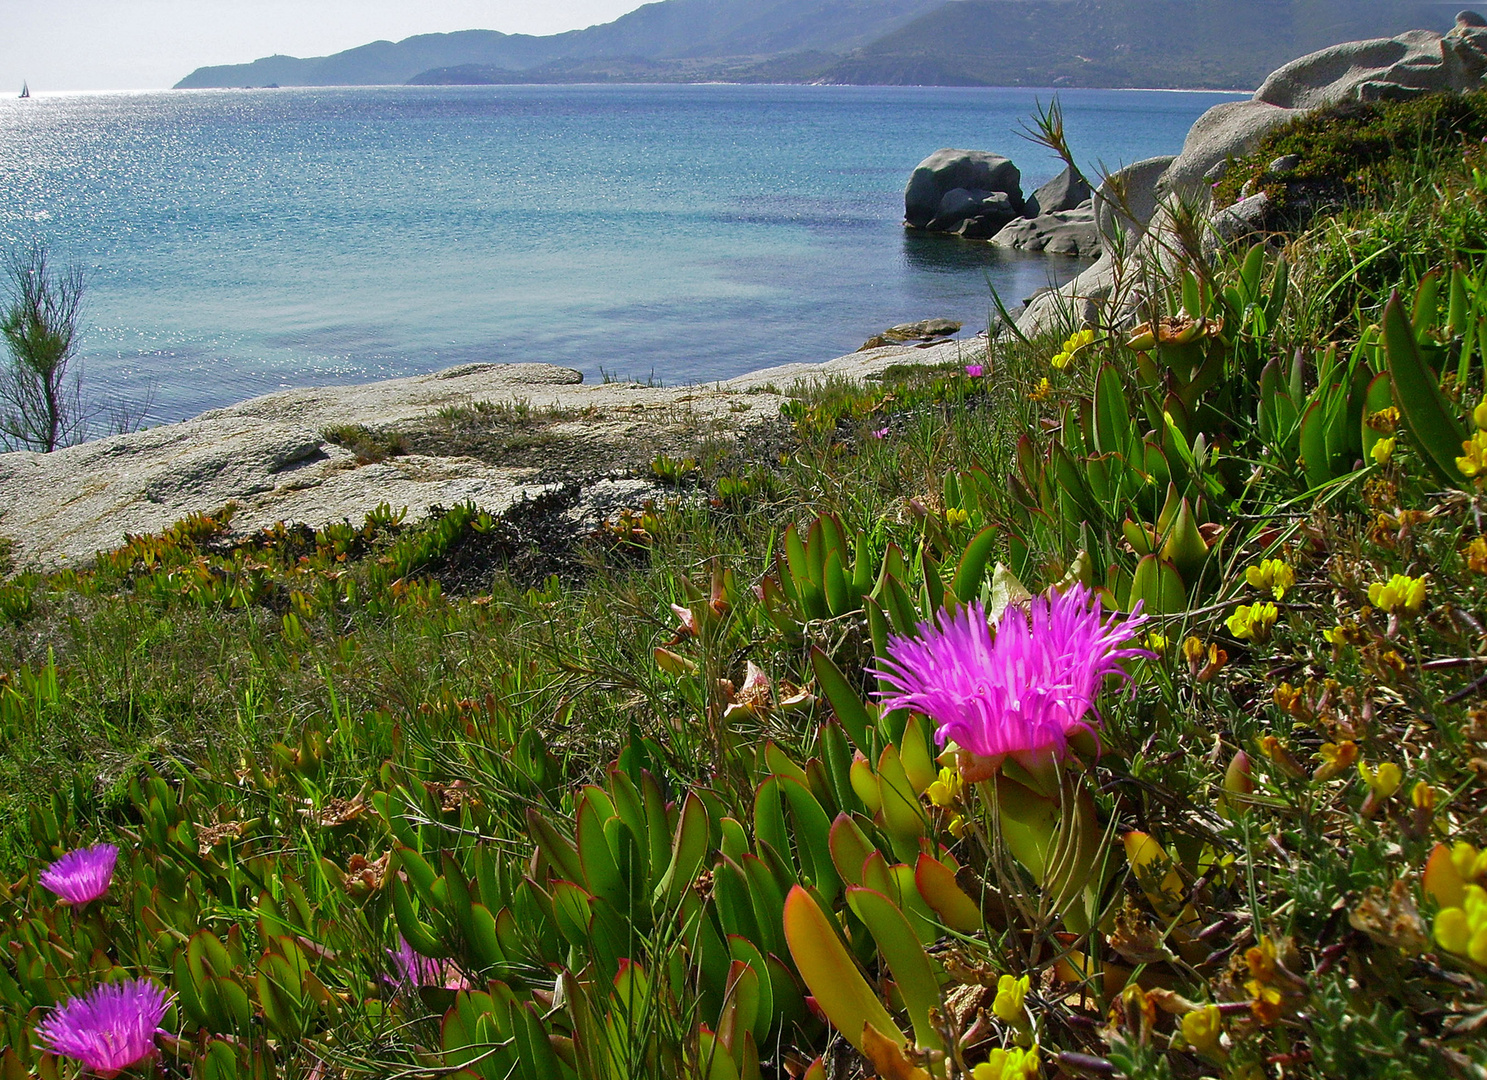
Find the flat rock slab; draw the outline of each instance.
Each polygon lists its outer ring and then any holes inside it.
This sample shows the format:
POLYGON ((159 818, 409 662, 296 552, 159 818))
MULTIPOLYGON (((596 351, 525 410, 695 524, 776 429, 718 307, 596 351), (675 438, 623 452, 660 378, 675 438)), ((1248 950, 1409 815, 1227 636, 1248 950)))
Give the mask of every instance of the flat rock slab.
MULTIPOLYGON (((818 364, 789 364, 713 384, 661 388, 633 383, 584 384, 578 371, 544 364, 470 364, 429 375, 350 386, 292 390, 271 394, 180 422, 47 453, 0 453, 0 534, 13 542, 17 566, 46 569, 83 564, 129 535, 159 532, 192 512, 211 512, 236 501, 235 530, 247 533, 283 520, 317 527, 344 518, 356 521, 383 502, 418 517, 429 508, 469 500, 494 513, 559 483, 565 459, 585 463, 573 480, 599 481, 603 471, 589 467, 593 459, 649 461, 659 450, 709 437, 730 437, 755 423, 773 419, 793 383, 836 376, 864 379, 896 363, 976 362, 984 355, 984 342, 950 341, 927 347, 884 347, 818 364), (474 413, 476 405, 538 418, 529 446, 514 440, 496 459, 458 452, 410 453, 367 462, 326 437, 326 429, 350 425, 386 432, 437 427, 442 413, 474 413), (589 450, 564 459, 563 447, 589 450)), ((643 493, 644 482, 613 476, 591 485, 601 504, 643 493)))

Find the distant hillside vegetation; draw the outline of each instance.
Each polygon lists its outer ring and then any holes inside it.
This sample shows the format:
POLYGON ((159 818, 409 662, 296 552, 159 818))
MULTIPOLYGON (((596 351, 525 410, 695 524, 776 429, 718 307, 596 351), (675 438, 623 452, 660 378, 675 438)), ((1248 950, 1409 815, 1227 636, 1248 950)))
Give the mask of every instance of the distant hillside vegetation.
POLYGON ((327 57, 300 59, 275 55, 246 64, 199 68, 177 84, 177 88, 261 86, 358 85, 403 84, 428 71, 469 66, 516 71, 536 68, 555 60, 676 60, 735 57, 763 60, 782 54, 814 50, 829 54, 826 61, 873 41, 941 5, 945 0, 665 0, 647 5, 607 24, 544 38, 482 30, 416 36, 397 43, 378 42, 327 57))
POLYGON ((376 42, 324 58, 269 57, 246 64, 200 68, 177 84, 178 88, 335 85, 737 81, 808 82, 896 85, 1000 85, 1207 88, 1253 87, 1274 69, 1295 56, 1342 41, 1392 35, 1410 29, 1448 30, 1460 0, 661 0, 600 26, 543 37, 475 30, 376 42))
POLYGON ((1298 56, 1343 41, 1393 35, 1409 29, 1449 30, 1458 4, 1400 2, 1390 0, 955 0, 858 50, 820 74, 821 81, 873 85, 959 85, 1131 87, 1253 88, 1271 71, 1298 56))

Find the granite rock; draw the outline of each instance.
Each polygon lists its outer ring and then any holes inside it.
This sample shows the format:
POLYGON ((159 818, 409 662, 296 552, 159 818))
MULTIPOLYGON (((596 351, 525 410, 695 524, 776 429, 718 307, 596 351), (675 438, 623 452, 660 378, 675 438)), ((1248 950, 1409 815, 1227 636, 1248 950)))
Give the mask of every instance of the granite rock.
MULTIPOLYGON (((1174 240, 1164 224, 1174 219, 1170 208, 1179 202, 1207 210, 1212 184, 1222 176, 1225 161, 1249 153, 1267 132, 1309 111, 1350 101, 1413 97, 1431 91, 1462 91, 1479 87, 1487 73, 1487 21, 1472 11, 1459 13, 1454 30, 1444 36, 1428 31, 1411 31, 1393 38, 1340 44, 1294 60, 1272 73, 1249 100, 1222 103, 1208 110, 1192 126, 1177 157, 1139 162, 1115 175, 1121 198, 1108 180, 1095 194, 1095 215, 1104 253, 1098 261, 1064 288, 1035 296, 1017 320, 1020 332, 1031 334, 1061 327, 1071 317, 1091 322, 1101 315, 1118 322, 1132 317, 1141 299, 1138 282, 1171 260, 1174 240), (1116 280, 1114 252, 1119 244, 1127 280, 1116 280)), ((1263 219, 1266 208, 1250 198, 1242 209, 1215 222, 1206 246, 1250 234, 1263 219)))
POLYGON ((999 231, 992 240, 996 245, 1014 249, 1084 257, 1092 257, 1100 252, 1100 241, 1092 201, 1086 201, 1083 205, 1069 210, 1044 213, 1032 218, 1023 218, 1012 222, 999 231))
POLYGON ((994 193, 1003 195, 1013 214, 1021 213, 1024 202, 1020 185, 1020 172, 1009 159, 993 153, 946 148, 939 150, 922 161, 912 173, 905 190, 905 221, 910 227, 952 232, 965 218, 977 216, 983 211, 979 209, 994 193))
POLYGON ((1091 199, 1093 192, 1085 178, 1067 166, 1060 174, 1040 187, 1027 200, 1023 211, 1026 217, 1032 218, 1045 214, 1075 210, 1091 199))
POLYGON ((0 453, 0 534, 13 542, 17 566, 46 569, 85 563, 101 550, 117 547, 127 534, 157 533, 193 512, 211 512, 236 501, 233 529, 247 533, 283 520, 317 527, 345 518, 358 521, 383 502, 417 517, 433 506, 450 506, 467 499, 495 513, 562 482, 580 482, 583 491, 570 514, 594 525, 610 505, 639 504, 649 483, 605 469, 555 477, 563 461, 592 461, 594 446, 647 463, 661 449, 699 438, 727 439, 778 415, 783 389, 801 380, 869 377, 895 363, 964 363, 984 360, 984 341, 949 341, 922 347, 891 345, 821 363, 786 364, 715 384, 663 388, 632 383, 583 384, 579 371, 543 364, 471 364, 428 375, 359 385, 283 391, 176 423, 90 442, 51 453, 0 453), (459 451, 412 453, 368 463, 325 437, 326 429, 340 424, 399 431, 437 423, 440 411, 485 402, 523 403, 534 414, 548 416, 540 449, 518 453, 517 459, 497 463, 459 451))

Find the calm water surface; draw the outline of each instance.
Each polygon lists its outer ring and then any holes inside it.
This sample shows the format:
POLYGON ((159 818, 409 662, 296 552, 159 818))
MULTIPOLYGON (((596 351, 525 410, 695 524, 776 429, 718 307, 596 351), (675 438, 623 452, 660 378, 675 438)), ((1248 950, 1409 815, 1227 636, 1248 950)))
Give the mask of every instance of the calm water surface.
MULTIPOLYGON (((1073 260, 1009 254, 944 238, 906 235, 900 225, 903 185, 916 162, 943 145, 994 150, 1017 160, 1028 192, 1058 171, 1050 155, 1015 134, 1043 93, 1022 89, 661 86, 649 87, 447 87, 165 92, 53 96, 0 100, 0 244, 44 238, 59 256, 88 269, 84 371, 90 388, 135 398, 153 393, 152 422, 172 420, 281 387, 353 382, 425 372, 469 361, 537 360, 672 383, 715 380, 779 362, 833 358, 893 323, 942 315, 985 326, 991 282, 1010 302, 1078 270, 1073 260)), ((1191 122, 1227 94, 1074 90, 1060 93, 1073 146, 1094 170, 1178 150, 1191 122)))

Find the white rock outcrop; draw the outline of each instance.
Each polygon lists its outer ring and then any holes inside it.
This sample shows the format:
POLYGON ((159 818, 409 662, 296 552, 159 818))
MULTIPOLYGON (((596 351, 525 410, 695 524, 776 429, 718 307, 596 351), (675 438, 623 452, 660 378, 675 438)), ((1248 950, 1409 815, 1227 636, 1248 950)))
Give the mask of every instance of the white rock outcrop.
MULTIPOLYGON (((856 353, 822 364, 786 364, 715 384, 661 388, 629 383, 584 384, 578 371, 544 364, 471 364, 428 375, 350 386, 293 390, 270 394, 174 424, 94 441, 50 453, 0 453, 0 535, 12 540, 17 565, 50 568, 83 563, 132 534, 159 532, 189 514, 239 503, 234 529, 248 532, 284 520, 317 526, 347 517, 355 522, 384 501, 417 517, 431 507, 469 500, 494 513, 543 490, 552 471, 540 445, 518 464, 494 465, 473 457, 408 454, 366 464, 322 434, 337 424, 386 430, 426 422, 440 409, 486 402, 513 404, 554 416, 547 436, 631 446, 648 459, 662 432, 707 431, 726 435, 777 415, 784 391, 798 380, 869 376, 894 363, 974 362, 984 357, 984 341, 950 341, 924 348, 894 346, 856 353)), ((607 503, 621 502, 634 482, 612 477, 595 491, 607 503)))
POLYGON ((1116 321, 1134 311, 1143 265, 1163 264, 1174 246, 1166 228, 1170 207, 1181 200, 1207 208, 1213 174, 1231 157, 1247 155, 1271 129, 1315 109, 1353 101, 1406 98, 1433 91, 1463 91, 1480 86, 1487 71, 1487 19, 1467 10, 1457 16, 1455 29, 1445 35, 1419 29, 1391 38, 1341 44, 1294 60, 1271 74, 1249 100, 1222 103, 1208 110, 1191 126, 1180 155, 1138 162, 1110 176, 1095 193, 1095 211, 1103 248, 1101 258, 1065 286, 1037 295, 1018 318, 1018 329, 1027 334, 1063 329, 1070 321, 1091 325, 1107 305, 1116 321), (1126 288, 1116 277, 1116 243, 1123 244, 1126 288))

